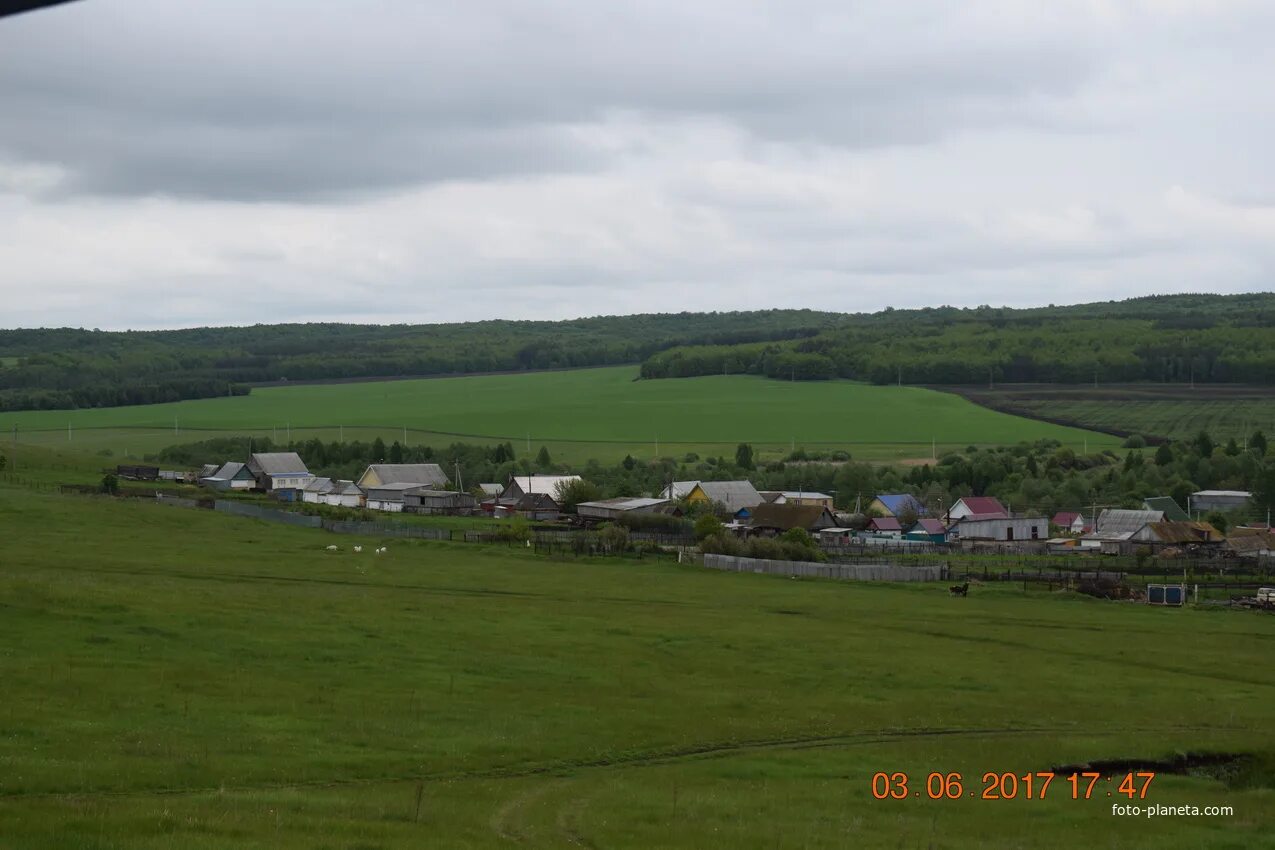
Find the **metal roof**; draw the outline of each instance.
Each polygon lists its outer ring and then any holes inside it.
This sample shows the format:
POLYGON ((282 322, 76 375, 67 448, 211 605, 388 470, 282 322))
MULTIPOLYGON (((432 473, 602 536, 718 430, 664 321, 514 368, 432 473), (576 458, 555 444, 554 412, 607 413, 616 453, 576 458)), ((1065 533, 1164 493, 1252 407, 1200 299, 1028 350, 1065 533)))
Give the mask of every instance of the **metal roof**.
POLYGON ((884 504, 889 512, 896 516, 909 508, 920 516, 927 513, 925 506, 911 494, 904 493, 902 494, 878 494, 875 498, 884 504))
POLYGON ((1248 491, 1228 490, 1203 490, 1192 493, 1192 497, 1224 497, 1248 499, 1252 497, 1252 493, 1248 491))
POLYGON ((749 480, 740 480, 738 481, 699 481, 698 486, 711 501, 721 503, 732 513, 744 508, 753 508, 764 504, 764 499, 749 480))
POLYGON ((309 492, 322 494, 330 492, 333 488, 333 484, 330 478, 324 477, 317 477, 304 488, 304 492, 309 492))
POLYGON ((447 477, 441 466, 435 463, 422 463, 418 464, 371 464, 363 475, 370 471, 375 473, 383 485, 403 483, 410 483, 420 486, 444 484, 448 481, 447 477))
POLYGON ((1143 500, 1143 507, 1148 510, 1157 510, 1163 512, 1165 520, 1174 521, 1185 521, 1191 519, 1186 511, 1170 496, 1161 496, 1159 497, 1149 497, 1143 500))
POLYGON ((517 484, 524 494, 542 494, 554 497, 558 496, 557 489, 559 485, 566 485, 583 479, 578 475, 517 475, 512 477, 513 482, 517 484))
POLYGON ((665 504, 670 500, 661 498, 633 497, 618 497, 609 499, 578 503, 577 508, 582 507, 616 510, 622 511, 633 510, 665 504))
POLYGON ((296 452, 280 452, 278 453, 254 453, 251 457, 249 463, 255 462, 256 466, 263 474, 269 475, 310 474, 304 462, 296 452))
POLYGON ((1165 518, 1162 511, 1148 510, 1104 509, 1098 516, 1095 531, 1085 537, 1088 539, 1127 540, 1149 523, 1160 522, 1165 518))

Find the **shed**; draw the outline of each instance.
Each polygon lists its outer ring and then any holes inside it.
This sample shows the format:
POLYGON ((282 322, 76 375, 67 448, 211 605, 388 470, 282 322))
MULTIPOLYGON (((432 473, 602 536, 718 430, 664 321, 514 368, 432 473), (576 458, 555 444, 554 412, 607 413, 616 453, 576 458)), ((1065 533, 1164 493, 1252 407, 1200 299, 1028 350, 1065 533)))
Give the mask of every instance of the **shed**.
POLYGON ((299 491, 304 489, 314 477, 296 452, 280 452, 276 453, 255 453, 250 456, 247 466, 256 483, 256 488, 270 493, 283 490, 299 491))
POLYGON ((371 510, 390 512, 402 512, 405 504, 405 494, 411 490, 420 489, 421 485, 409 482, 403 482, 372 487, 362 487, 366 500, 366 507, 371 510))
POLYGON ((442 491, 422 487, 403 491, 403 512, 430 515, 470 515, 478 509, 478 501, 472 494, 456 491, 442 491))
POLYGON ((246 490, 254 488, 257 482, 245 463, 230 461, 215 470, 213 474, 200 480, 200 484, 214 489, 227 490, 246 490))
POLYGON ((1194 545, 1216 546, 1223 543, 1225 537, 1210 523, 1187 521, 1162 521, 1149 523, 1132 535, 1132 541, 1154 545, 1169 545, 1173 546, 1194 545))
POLYGON ((577 503, 576 508, 577 515, 587 522, 598 522, 614 520, 626 515, 655 514, 657 509, 673 504, 669 499, 652 498, 620 497, 609 499, 577 503))
POLYGON ((1049 522, 1045 516, 1027 517, 994 517, 969 517, 958 522, 949 531, 950 536, 958 538, 963 541, 978 540, 1005 542, 1016 542, 1047 539, 1049 522))
POLYGON ((874 534, 895 537, 897 538, 902 537, 903 529, 901 524, 898 518, 892 516, 890 517, 873 517, 868 524, 867 531, 874 534))
POLYGON ((1202 490, 1191 494, 1188 505, 1189 512, 1224 511, 1240 508, 1248 504, 1252 497, 1252 493, 1248 491, 1218 490, 1202 490))

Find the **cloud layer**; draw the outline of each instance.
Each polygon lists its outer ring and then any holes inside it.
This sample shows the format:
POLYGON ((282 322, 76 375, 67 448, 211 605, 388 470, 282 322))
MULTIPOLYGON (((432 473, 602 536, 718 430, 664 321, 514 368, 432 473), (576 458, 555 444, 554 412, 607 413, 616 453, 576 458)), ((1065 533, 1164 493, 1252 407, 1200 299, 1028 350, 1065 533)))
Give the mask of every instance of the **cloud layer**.
POLYGON ((1275 23, 1270 4, 1181 0, 1038 2, 652 2, 626 9, 577 2, 351 3, 86 0, 0 22, 0 326, 158 327, 278 321, 436 321, 786 306, 860 311, 892 306, 1065 303, 1161 292, 1269 290, 1275 255, 1275 178, 1263 160, 1275 141, 1275 105, 1265 39, 1275 23))

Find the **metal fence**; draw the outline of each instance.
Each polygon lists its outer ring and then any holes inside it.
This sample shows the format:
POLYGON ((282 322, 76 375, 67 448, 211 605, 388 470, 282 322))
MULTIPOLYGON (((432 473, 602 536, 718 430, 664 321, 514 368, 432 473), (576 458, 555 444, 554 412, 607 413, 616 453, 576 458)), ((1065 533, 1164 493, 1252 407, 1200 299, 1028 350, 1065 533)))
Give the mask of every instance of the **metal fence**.
POLYGON ((382 523, 367 521, 339 521, 323 520, 320 526, 325 530, 333 533, 342 534, 434 540, 451 540, 451 530, 392 523, 382 523))
POLYGON ((854 564, 838 563, 825 563, 746 558, 719 554, 704 554, 703 565, 708 568, 726 571, 759 573, 775 575, 822 578, 838 580, 899 582, 916 581, 939 581, 946 578, 947 570, 946 565, 902 566, 883 561, 879 562, 854 564))
POLYGON ((259 507, 255 505, 246 503, 226 500, 216 500, 214 509, 219 512, 242 516, 301 527, 318 528, 322 527, 322 519, 317 516, 310 516, 281 510, 259 507))

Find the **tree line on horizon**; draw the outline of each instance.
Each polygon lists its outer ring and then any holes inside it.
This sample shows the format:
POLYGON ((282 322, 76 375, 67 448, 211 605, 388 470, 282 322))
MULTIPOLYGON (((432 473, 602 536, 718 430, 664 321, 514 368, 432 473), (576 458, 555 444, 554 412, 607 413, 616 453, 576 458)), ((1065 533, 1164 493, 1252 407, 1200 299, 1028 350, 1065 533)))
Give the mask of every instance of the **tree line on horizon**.
POLYGON ((256 383, 440 375, 585 367, 638 363, 644 379, 746 373, 787 380, 853 379, 877 383, 939 384, 1136 382, 1275 383, 1275 294, 1162 296, 1115 302, 1029 309, 947 307, 846 314, 801 310, 660 314, 591 318, 556 322, 498 321, 432 325, 301 324, 179 330, 110 332, 70 329, 0 330, 0 411, 108 407, 244 394, 256 383))

